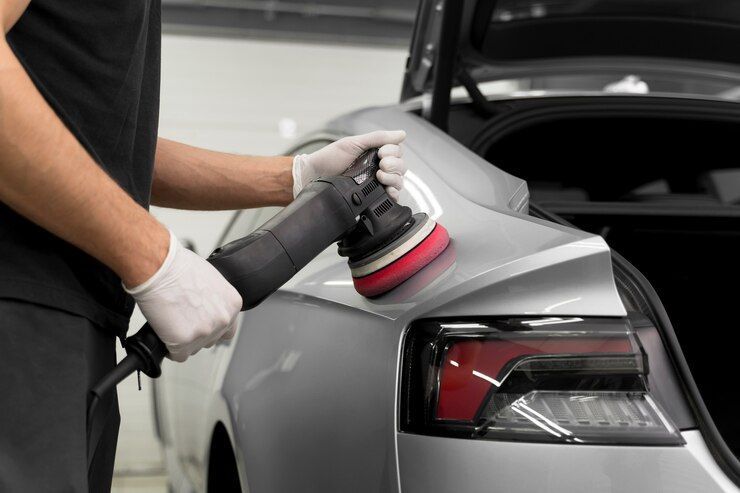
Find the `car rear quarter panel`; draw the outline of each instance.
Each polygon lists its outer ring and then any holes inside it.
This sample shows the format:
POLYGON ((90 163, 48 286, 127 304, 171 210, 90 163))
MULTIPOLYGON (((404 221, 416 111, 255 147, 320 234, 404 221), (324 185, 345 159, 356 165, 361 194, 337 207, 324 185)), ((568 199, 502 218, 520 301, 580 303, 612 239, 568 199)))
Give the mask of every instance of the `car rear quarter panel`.
POLYGON ((246 315, 223 389, 229 403, 234 421, 235 441, 244 459, 243 463, 250 491, 394 491, 396 483, 394 444, 394 393, 397 357, 396 350, 399 331, 387 318, 293 293, 280 292, 246 315))

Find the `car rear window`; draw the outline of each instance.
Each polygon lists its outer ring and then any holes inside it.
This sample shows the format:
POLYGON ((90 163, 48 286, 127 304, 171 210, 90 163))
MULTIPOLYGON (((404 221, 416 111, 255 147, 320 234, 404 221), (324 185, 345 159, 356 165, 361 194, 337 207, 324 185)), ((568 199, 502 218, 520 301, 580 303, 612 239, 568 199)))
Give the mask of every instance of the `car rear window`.
POLYGON ((679 18, 699 20, 712 20, 724 22, 740 22, 740 9, 736 2, 723 0, 598 0, 594 1, 572 0, 499 0, 495 2, 490 21, 496 23, 547 17, 615 16, 679 18))
POLYGON ((716 0, 595 0, 591 1, 559 0, 480 0, 474 19, 471 34, 472 43, 488 58, 499 60, 605 56, 675 58, 740 64, 740 53, 736 48, 740 42, 740 2, 716 0))

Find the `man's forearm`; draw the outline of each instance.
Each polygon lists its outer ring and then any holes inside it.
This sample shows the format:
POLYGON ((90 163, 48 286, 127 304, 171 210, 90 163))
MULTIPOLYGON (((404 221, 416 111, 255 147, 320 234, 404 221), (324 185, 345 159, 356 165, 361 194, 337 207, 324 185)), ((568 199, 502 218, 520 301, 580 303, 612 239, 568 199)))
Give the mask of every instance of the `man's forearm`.
POLYGON ((275 205, 285 205, 292 200, 292 158, 283 156, 273 157, 258 157, 230 154, 207 150, 160 138, 157 147, 152 194, 152 203, 159 206, 183 209, 214 210, 239 209, 275 205))
POLYGON ((0 201, 37 224, 78 247, 113 269, 129 287, 147 280, 159 267, 168 251, 169 237, 167 230, 124 192, 93 160, 42 97, 4 39, 0 40, 0 201))

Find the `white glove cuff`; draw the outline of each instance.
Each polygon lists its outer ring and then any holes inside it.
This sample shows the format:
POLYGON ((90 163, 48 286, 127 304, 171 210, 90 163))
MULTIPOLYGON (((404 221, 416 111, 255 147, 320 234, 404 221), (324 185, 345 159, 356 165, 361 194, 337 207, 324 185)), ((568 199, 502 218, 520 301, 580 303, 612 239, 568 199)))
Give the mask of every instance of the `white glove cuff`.
POLYGON ((304 185, 302 176, 304 171, 308 165, 308 155, 306 154, 295 155, 293 162, 292 172, 293 182, 293 196, 294 198, 299 194, 302 189, 304 185))
POLYGON ((169 231, 170 235, 170 242, 167 256, 159 268, 149 279, 138 285, 130 289, 123 285, 125 291, 129 294, 133 296, 141 295, 147 291, 153 286, 158 284, 162 278, 166 276, 169 269, 177 255, 179 249, 182 248, 177 238, 172 231, 169 231))

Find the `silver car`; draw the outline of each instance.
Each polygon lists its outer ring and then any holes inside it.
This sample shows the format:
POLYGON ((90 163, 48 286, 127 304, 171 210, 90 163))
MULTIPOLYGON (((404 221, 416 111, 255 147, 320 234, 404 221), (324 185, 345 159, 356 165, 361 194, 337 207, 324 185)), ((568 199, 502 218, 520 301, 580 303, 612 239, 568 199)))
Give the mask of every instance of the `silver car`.
MULTIPOLYGON (((277 492, 534 492, 696 492, 739 491, 740 422, 738 415, 737 315, 740 241, 740 169, 737 144, 740 133, 740 9, 735 1, 421 0, 399 105, 358 111, 329 122, 322 132, 308 136, 291 152, 307 152, 340 137, 384 128, 406 129, 405 158, 410 168, 400 201, 444 224, 453 240, 445 252, 415 276, 384 296, 367 300, 354 291, 347 263, 330 247, 260 306, 243 314, 237 339, 198 354, 184 365, 167 365, 155 388, 156 416, 173 490, 277 492)), ((257 209, 238 212, 222 239, 224 243, 248 234, 274 214, 276 209, 257 209)))

